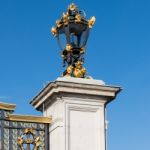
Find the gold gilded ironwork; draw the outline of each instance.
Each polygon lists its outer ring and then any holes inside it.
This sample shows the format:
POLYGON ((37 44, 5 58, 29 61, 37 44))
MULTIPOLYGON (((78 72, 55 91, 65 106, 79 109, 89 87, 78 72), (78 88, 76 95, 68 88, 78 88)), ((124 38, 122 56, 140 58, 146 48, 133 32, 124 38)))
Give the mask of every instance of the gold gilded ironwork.
POLYGON ((33 150, 37 150, 41 144, 40 138, 36 135, 36 131, 34 129, 30 128, 26 128, 26 130, 25 128, 21 136, 19 137, 18 138, 17 143, 21 149, 21 150, 25 150, 24 145, 28 145, 26 147, 30 148, 30 145, 33 145, 33 150))
MULTIPOLYGON (((96 18, 94 16, 90 18, 92 19, 88 20, 90 21, 84 20, 85 21, 84 23, 82 22, 82 18, 81 14, 77 13, 74 18, 75 19, 70 18, 69 14, 68 13, 68 12, 64 13, 63 14, 61 20, 56 20, 56 28, 54 27, 52 27, 51 31, 54 37, 56 37, 58 35, 58 31, 57 30, 64 26, 66 26, 70 23, 69 22, 81 23, 81 22, 84 24, 88 24, 89 28, 93 28, 92 27, 94 24, 96 20, 96 18)), ((77 6, 73 3, 69 5, 68 10, 71 11, 77 11, 78 7, 77 9, 77 6)))
POLYGON ((83 66, 82 67, 83 63, 82 61, 77 61, 79 62, 75 63, 75 66, 74 66, 71 65, 67 67, 67 72, 65 76, 70 76, 71 78, 72 74, 73 74, 74 77, 81 78, 85 75, 86 71, 86 70, 83 66))
POLYGON ((82 18, 80 14, 77 14, 75 17, 76 20, 75 21, 76 23, 80 23, 82 18))
POLYGON ((23 139, 20 137, 19 136, 17 141, 18 145, 21 145, 23 143, 23 139))
POLYGON ((56 37, 58 33, 57 32, 56 28, 54 27, 52 27, 51 31, 54 36, 55 37, 56 37))
POLYGON ((94 16, 92 17, 91 18, 88 22, 89 28, 92 28, 95 23, 96 19, 94 16))
POLYGON ((76 10, 77 8, 77 6, 73 3, 69 5, 68 9, 72 11, 76 10))
POLYGON ((79 78, 83 77, 86 72, 86 70, 83 66, 82 68, 83 62, 79 61, 75 64, 75 68, 73 72, 74 76, 79 78))
POLYGON ((64 25, 68 25, 69 21, 68 14, 66 13, 67 14, 63 13, 63 15, 62 19, 64 23, 64 25))
POLYGON ((74 67, 71 65, 67 67, 67 72, 65 76, 71 76, 71 74, 73 71, 74 67))
POLYGON ((85 53, 85 47, 82 47, 80 51, 80 53, 85 53))
POLYGON ((59 29, 62 25, 61 21, 60 20, 56 20, 56 24, 59 29))

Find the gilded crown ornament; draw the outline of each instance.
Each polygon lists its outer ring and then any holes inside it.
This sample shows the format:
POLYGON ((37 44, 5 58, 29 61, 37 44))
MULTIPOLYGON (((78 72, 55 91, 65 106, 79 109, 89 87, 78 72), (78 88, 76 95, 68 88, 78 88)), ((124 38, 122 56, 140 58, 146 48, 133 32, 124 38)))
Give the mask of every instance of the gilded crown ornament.
POLYGON ((63 72, 63 76, 68 76, 72 77, 85 78, 86 76, 86 70, 83 66, 84 60, 85 48, 88 38, 90 30, 93 26, 96 20, 96 19, 94 16, 90 18, 92 19, 86 20, 86 16, 84 11, 80 11, 77 6, 73 3, 69 5, 67 12, 63 13, 62 17, 61 19, 56 21, 56 26, 51 29, 52 34, 53 34, 55 38, 56 36, 60 49, 61 47, 62 53, 61 55, 63 59, 63 64, 64 68, 67 64, 67 67, 65 71, 63 72))

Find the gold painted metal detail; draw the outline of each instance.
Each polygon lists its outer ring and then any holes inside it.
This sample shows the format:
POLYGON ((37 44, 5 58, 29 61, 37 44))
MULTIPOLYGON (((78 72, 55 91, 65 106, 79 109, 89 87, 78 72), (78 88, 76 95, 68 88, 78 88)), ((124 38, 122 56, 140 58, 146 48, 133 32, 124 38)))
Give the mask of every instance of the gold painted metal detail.
POLYGON ((75 17, 76 20, 75 21, 76 23, 80 23, 82 18, 80 14, 77 14, 75 17))
MULTIPOLYGON (((72 77, 71 76, 79 78, 83 78, 85 76, 86 72, 86 70, 83 66, 83 61, 79 60, 75 63, 76 64, 70 65, 68 66, 64 75, 63 73, 63 76, 68 76, 72 77)), ((61 57, 62 55, 63 59, 66 59, 67 57, 65 53, 66 53, 67 50, 67 55, 71 55, 70 56, 74 54, 72 54, 73 52, 73 47, 71 45, 67 44, 66 47, 67 48, 63 51, 61 57)), ((84 54, 85 52, 85 47, 83 47, 79 49, 79 53, 84 54)))
POLYGON ((73 11, 77 9, 77 6, 73 3, 69 5, 68 10, 69 10, 73 11))
POLYGON ((83 63, 82 61, 77 61, 79 62, 75 63, 75 66, 69 65, 71 66, 68 66, 66 70, 67 72, 65 76, 72 76, 72 73, 74 77, 81 78, 86 74, 86 70, 83 66, 82 67, 83 63))
POLYGON ((54 36, 55 37, 56 37, 58 33, 57 32, 56 28, 54 27, 52 27, 51 31, 54 36))
POLYGON ((67 17, 69 17, 67 13, 63 13, 62 19, 64 24, 64 25, 68 25, 69 21, 69 18, 67 17))
POLYGON ((7 116, 7 120, 14 121, 18 122, 16 121, 27 122, 42 123, 51 123, 52 119, 53 118, 49 117, 35 116, 23 115, 25 116, 21 115, 18 115, 10 114, 7 116))
POLYGON ((85 75, 86 71, 86 69, 82 66, 83 64, 83 62, 79 61, 75 64, 75 68, 73 73, 75 77, 81 78, 85 75))
POLYGON ((11 104, 5 103, 0 102, 0 109, 5 110, 14 111, 16 107, 16 105, 15 104, 11 104))
POLYGON ((74 68, 71 64, 70 66, 68 66, 66 70, 67 72, 65 76, 71 76, 72 73, 74 68))
POLYGON ((82 47, 80 51, 80 53, 85 53, 85 47, 82 47))
POLYGON ((62 25, 61 21, 60 20, 56 20, 56 24, 59 29, 62 25))
POLYGON ((96 19, 94 16, 92 17, 91 18, 88 22, 89 29, 90 28, 92 28, 95 23, 96 19))
POLYGON ((21 136, 19 137, 18 138, 17 143, 21 149, 21 150, 25 150, 24 145, 27 145, 26 148, 28 147, 30 150, 30 145, 33 145, 33 150, 37 150, 40 146, 41 145, 40 136, 39 138, 36 134, 36 131, 34 129, 30 128, 26 128, 23 132, 21 136))

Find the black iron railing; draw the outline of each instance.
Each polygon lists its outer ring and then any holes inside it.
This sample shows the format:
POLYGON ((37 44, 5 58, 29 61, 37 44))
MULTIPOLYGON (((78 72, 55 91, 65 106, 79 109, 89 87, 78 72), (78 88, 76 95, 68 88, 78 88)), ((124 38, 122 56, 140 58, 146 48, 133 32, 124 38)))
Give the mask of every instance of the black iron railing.
MULTIPOLYGON (((0 150, 48 150, 49 148, 49 138, 48 133, 49 123, 46 123, 38 121, 36 119, 35 123, 33 118, 33 120, 31 121, 27 121, 23 120, 23 121, 16 119, 15 121, 15 117, 10 119, 11 113, 13 112, 9 111, 0 109, 0 150)), ((27 119, 27 116, 26 117, 27 119)), ((34 115, 33 117, 34 118, 34 115)))

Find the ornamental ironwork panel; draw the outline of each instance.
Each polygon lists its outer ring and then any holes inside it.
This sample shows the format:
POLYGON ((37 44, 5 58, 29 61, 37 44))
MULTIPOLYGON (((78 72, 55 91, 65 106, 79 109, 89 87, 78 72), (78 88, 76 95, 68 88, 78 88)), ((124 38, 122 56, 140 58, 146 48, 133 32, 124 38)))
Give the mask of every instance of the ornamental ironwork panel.
POLYGON ((48 150, 49 148, 49 141, 48 130, 49 124, 47 123, 27 122, 23 121, 12 121, 8 119, 8 116, 11 112, 12 111, 0 110, 0 150, 48 150))

